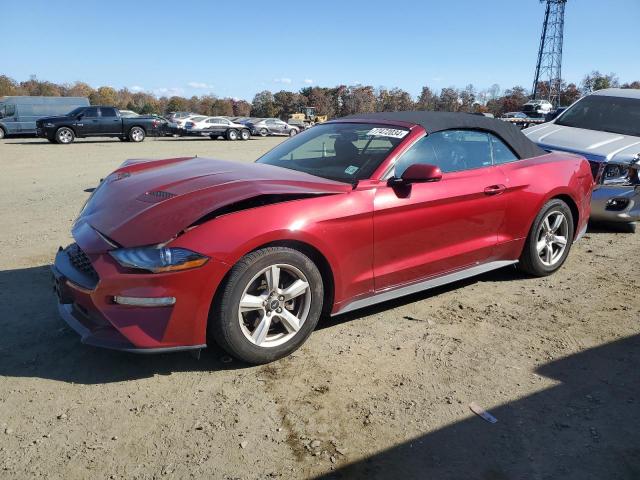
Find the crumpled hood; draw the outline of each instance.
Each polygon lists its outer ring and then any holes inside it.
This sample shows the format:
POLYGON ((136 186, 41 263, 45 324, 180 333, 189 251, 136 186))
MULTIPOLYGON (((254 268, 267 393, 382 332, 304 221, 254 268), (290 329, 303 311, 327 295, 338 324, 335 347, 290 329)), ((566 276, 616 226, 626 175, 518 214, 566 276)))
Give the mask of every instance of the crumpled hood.
POLYGON ((103 235, 123 246, 129 247, 162 243, 168 241, 206 215, 231 204, 263 195, 282 195, 289 198, 349 192, 352 188, 350 185, 275 166, 255 163, 241 163, 195 157, 152 161, 140 160, 130 160, 103 180, 87 202, 74 226, 74 231, 88 224, 103 235))
POLYGON ((610 162, 631 163, 640 152, 640 137, 631 136, 564 126, 553 123, 544 123, 544 124, 528 128, 522 131, 526 136, 541 147, 548 150, 559 150, 584 155, 587 159, 603 162, 610 162))

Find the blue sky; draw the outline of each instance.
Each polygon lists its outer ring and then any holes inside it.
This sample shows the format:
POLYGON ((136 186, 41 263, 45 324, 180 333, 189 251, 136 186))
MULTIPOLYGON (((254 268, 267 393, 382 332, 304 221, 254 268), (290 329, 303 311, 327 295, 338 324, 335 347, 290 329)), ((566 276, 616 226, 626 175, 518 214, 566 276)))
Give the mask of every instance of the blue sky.
MULTIPOLYGON (((531 87, 544 9, 537 0, 427 0, 410 2, 327 0, 312 2, 306 0, 257 2, 247 1, 95 1, 3 1, 1 26, 3 46, 0 56, 0 72, 22 81, 34 74, 40 79, 61 82, 84 81, 95 87, 103 85, 141 89, 159 94, 199 95, 208 93, 251 100, 257 90, 297 90, 307 85, 331 86, 357 83, 391 87, 397 86, 417 95, 424 84, 436 90, 449 86, 463 87, 471 82, 480 90, 497 82, 503 89, 518 85, 531 87)), ((563 78, 576 82, 593 69, 617 73, 621 81, 640 80, 640 0, 569 0, 566 9, 563 78)))

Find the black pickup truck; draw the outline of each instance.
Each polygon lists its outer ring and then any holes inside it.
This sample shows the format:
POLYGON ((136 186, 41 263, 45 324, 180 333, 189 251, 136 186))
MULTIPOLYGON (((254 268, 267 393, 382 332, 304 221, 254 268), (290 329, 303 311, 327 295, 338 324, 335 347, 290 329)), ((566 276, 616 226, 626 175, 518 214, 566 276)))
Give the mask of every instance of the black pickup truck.
POLYGON ((51 143, 68 144, 73 142, 75 138, 92 137, 116 137, 123 141, 142 142, 146 136, 160 136, 164 135, 165 122, 153 116, 140 116, 128 118, 121 117, 117 108, 106 106, 91 106, 76 108, 64 116, 48 117, 41 118, 36 121, 36 132, 38 137, 47 138, 51 143))

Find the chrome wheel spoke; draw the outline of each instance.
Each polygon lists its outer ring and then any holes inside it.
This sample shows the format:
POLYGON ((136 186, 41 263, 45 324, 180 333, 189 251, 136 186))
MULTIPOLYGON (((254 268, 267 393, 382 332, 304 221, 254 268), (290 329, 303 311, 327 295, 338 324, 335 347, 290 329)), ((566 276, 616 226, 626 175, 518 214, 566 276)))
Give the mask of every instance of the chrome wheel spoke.
POLYGON ((566 237, 555 235, 554 234, 552 241, 552 243, 562 246, 564 246, 567 244, 567 240, 566 237))
POLYGON ((280 267, 273 265, 265 272, 266 282, 267 280, 267 285, 269 292, 274 291, 278 288, 280 276, 280 267))
POLYGON ((550 231, 551 233, 555 233, 560 227, 563 223, 565 218, 563 214, 557 213, 559 214, 556 214, 555 218, 552 224, 551 223, 550 231))
POLYGON ((258 325, 253 332, 251 336, 255 344, 259 346, 262 344, 267 336, 271 323, 271 317, 267 315, 263 315, 258 325))
POLYGON ((547 245, 544 254, 545 258, 545 262, 548 264, 550 264, 552 260, 553 252, 551 245, 547 245))
POLYGON ((292 284, 281 292, 284 297, 284 301, 288 301, 301 295, 306 292, 309 287, 308 283, 302 280, 298 279, 292 284))
POLYGON ((548 233, 550 232, 550 228, 549 217, 546 217, 543 222, 543 228, 544 232, 548 233))
POLYGON ((244 294, 240 302, 240 308, 241 312, 246 312, 258 310, 263 308, 263 304, 266 297, 264 298, 257 296, 249 294, 244 294))
POLYGON ((300 319, 290 312, 285 309, 280 313, 276 313, 285 327, 288 331, 293 333, 299 331, 301 327, 301 323, 300 319))
POLYGON ((538 241, 536 247, 538 254, 542 253, 542 252, 546 247, 546 243, 544 239, 538 241))

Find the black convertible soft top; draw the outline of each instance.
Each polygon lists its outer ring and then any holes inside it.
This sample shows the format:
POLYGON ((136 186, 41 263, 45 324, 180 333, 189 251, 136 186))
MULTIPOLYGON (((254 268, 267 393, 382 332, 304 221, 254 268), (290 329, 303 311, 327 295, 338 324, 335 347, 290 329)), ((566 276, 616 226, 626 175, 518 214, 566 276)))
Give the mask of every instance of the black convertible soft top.
POLYGON ((356 114, 344 117, 339 120, 353 120, 360 119, 372 121, 383 120, 402 122, 421 125, 428 133, 432 133, 445 130, 460 129, 473 129, 486 131, 495 134, 510 146, 520 159, 535 157, 548 154, 530 140, 516 127, 510 123, 480 115, 466 113, 452 112, 416 111, 401 111, 399 112, 381 112, 356 114))

